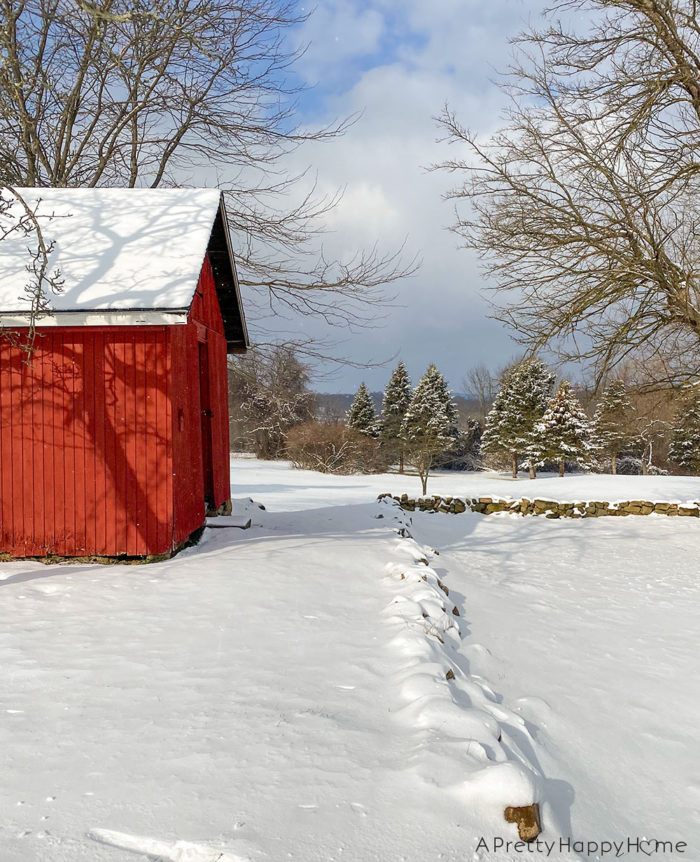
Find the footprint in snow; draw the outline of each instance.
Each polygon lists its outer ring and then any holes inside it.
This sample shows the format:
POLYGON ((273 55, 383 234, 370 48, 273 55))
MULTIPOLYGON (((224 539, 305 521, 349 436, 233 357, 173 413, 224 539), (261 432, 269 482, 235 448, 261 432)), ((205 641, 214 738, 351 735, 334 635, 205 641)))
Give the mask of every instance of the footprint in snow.
POLYGON ((200 844, 182 841, 168 842, 141 836, 137 836, 103 829, 92 829, 87 833, 89 838, 102 844, 130 851, 146 856, 155 857, 161 862, 248 862, 248 859, 229 852, 222 851, 200 844))

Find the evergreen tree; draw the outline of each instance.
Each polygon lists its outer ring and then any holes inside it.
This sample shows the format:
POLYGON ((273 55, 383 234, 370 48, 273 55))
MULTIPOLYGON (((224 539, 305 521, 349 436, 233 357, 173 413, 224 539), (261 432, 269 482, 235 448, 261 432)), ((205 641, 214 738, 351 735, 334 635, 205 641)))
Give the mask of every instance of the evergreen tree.
POLYGON ((632 443, 632 425, 634 410, 629 398, 624 382, 620 380, 613 380, 606 388, 597 406, 593 421, 595 439, 599 451, 611 457, 612 461, 612 473, 617 474, 617 455, 632 443))
MULTIPOLYGON (((486 424, 481 443, 482 454, 495 454, 506 453, 510 455, 513 479, 517 477, 518 454, 527 452, 533 443, 535 426, 545 411, 555 377, 539 359, 521 362, 510 369, 504 377, 502 385, 486 418, 486 424)), ((529 461, 530 477, 535 478, 535 461, 529 461)))
POLYGON ((372 399, 368 390, 364 382, 362 382, 346 415, 346 425, 356 430, 369 436, 376 436, 377 419, 372 399))
POLYGON ((593 441, 591 424, 568 381, 562 381, 556 394, 548 403, 547 408, 541 419, 535 426, 535 439, 529 449, 528 456, 535 464, 540 465, 548 461, 557 461, 559 465, 559 476, 564 476, 565 460, 576 461, 584 465, 592 459, 595 448, 593 441))
POLYGON ((457 426, 457 411, 445 380, 434 364, 431 364, 415 388, 401 427, 401 436, 405 442, 407 455, 418 470, 422 485, 423 494, 427 493, 427 484, 430 471, 439 456, 452 448, 458 435, 457 426))
POLYGON ((400 436, 402 423, 411 400, 411 382, 403 361, 399 361, 389 380, 383 396, 380 440, 384 451, 389 458, 399 458, 399 472, 404 473, 404 442, 400 436))
POLYGON ((681 466, 693 473, 700 473, 700 397, 696 396, 687 401, 680 409, 676 416, 673 429, 673 436, 669 452, 671 459, 681 466))

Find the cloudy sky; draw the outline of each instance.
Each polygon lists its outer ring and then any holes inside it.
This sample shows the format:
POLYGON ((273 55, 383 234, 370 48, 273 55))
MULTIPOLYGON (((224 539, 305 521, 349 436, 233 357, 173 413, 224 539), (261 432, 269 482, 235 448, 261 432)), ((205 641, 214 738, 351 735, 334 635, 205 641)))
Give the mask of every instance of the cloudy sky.
MULTIPOLYGON (((464 124, 485 134, 496 128, 503 100, 493 80, 507 65, 511 49, 507 41, 530 22, 536 22, 544 3, 538 0, 328 0, 319 0, 307 22, 295 32, 296 44, 309 46, 295 70, 311 88, 300 101, 303 122, 313 125, 361 111, 361 116, 340 140, 304 147, 294 155, 294 167, 313 166, 321 192, 345 188, 343 200, 328 220, 327 249, 346 256, 375 242, 389 250, 405 241, 408 254, 420 254, 423 263, 418 275, 398 286, 398 298, 381 328, 353 334, 340 331, 331 335, 346 341, 337 350, 358 361, 384 359, 395 354, 405 360, 415 381, 430 362, 436 362, 457 392, 468 369, 479 362, 497 369, 519 350, 499 323, 489 319, 478 262, 472 253, 458 248, 459 238, 447 229, 453 218, 452 206, 441 198, 452 182, 447 175, 426 171, 426 167, 454 153, 445 143, 438 143, 440 132, 433 118, 447 102, 464 124)), ((354 391, 363 378, 376 391, 383 388, 394 361, 388 367, 362 370, 345 367, 317 384, 328 391, 354 391)), ((306 323, 309 334, 325 334, 322 326, 306 323)))

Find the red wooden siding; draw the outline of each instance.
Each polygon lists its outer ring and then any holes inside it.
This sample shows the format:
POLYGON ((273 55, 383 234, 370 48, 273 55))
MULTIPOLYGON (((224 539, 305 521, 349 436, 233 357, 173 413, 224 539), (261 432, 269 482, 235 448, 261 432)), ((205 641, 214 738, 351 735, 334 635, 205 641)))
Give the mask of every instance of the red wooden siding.
POLYGON ((173 446, 173 463, 172 472, 174 511, 174 535, 176 544, 181 543, 204 522, 204 496, 202 482, 202 463, 199 404, 199 387, 197 357, 197 332, 193 325, 170 327, 173 378, 178 384, 173 388, 171 417, 173 446))
MULTIPOLYGON (((212 463, 213 469, 214 503, 216 507, 230 498, 229 437, 227 376, 227 348, 222 317, 216 293, 214 278, 208 259, 204 263, 197 290, 190 310, 189 321, 197 325, 198 341, 206 343, 208 358, 209 393, 211 412, 212 463)), ((190 361, 198 365, 198 357, 192 356, 190 361)))
POLYGON ((165 327, 109 327, 74 329, 44 329, 29 367, 23 363, 24 353, 0 341, 0 551, 19 556, 56 554, 70 556, 162 553, 170 549, 172 543, 170 478, 171 468, 171 445, 163 417, 168 415, 168 334, 165 327))
POLYGON ((18 556, 144 555, 165 553, 179 546, 205 522, 200 390, 200 345, 205 351, 211 414, 211 457, 214 506, 229 499, 228 416, 226 381, 226 344, 211 267, 205 262, 187 324, 158 326, 44 328, 29 366, 23 363, 24 353, 0 339, 0 552, 18 556))

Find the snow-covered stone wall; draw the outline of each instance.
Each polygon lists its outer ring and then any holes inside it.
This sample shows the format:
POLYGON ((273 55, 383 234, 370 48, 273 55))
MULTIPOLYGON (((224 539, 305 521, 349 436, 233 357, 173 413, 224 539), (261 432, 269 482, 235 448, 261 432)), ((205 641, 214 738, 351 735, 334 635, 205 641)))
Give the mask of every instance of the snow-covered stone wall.
POLYGON ((533 499, 525 498, 517 500, 494 497, 462 498, 436 495, 432 496, 412 498, 405 494, 395 496, 387 493, 380 495, 379 499, 390 497, 398 502, 402 509, 409 511, 425 511, 460 514, 469 510, 483 514, 491 514, 503 512, 524 515, 543 515, 548 518, 585 518, 607 516, 652 515, 700 517, 700 502, 693 501, 684 503, 635 500, 613 502, 599 501, 585 501, 563 502, 537 498, 533 499))

